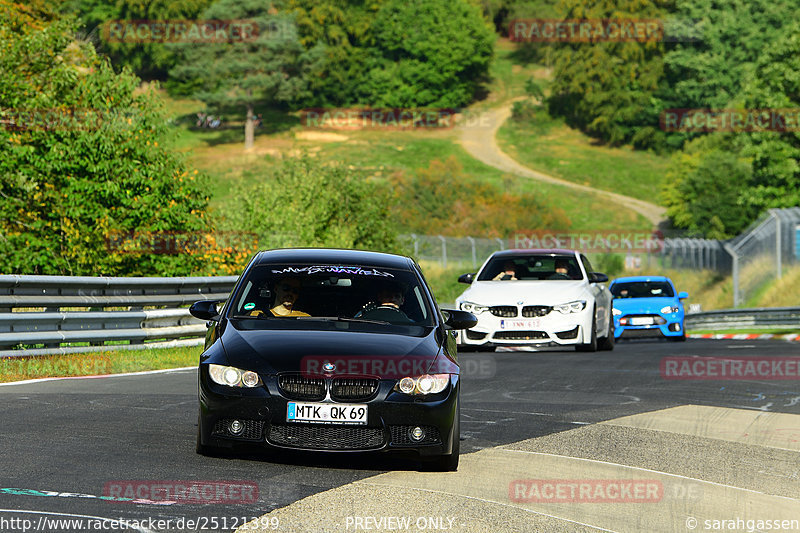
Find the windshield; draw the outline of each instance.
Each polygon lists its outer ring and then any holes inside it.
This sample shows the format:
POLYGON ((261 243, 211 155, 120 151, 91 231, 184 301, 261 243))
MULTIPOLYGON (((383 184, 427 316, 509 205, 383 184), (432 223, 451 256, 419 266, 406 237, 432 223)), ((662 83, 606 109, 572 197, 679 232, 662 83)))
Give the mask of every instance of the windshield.
POLYGON ((314 320, 359 322, 383 325, 433 326, 432 308, 416 275, 411 271, 368 266, 334 265, 268 264, 254 267, 240 285, 229 315, 235 317, 274 320, 289 319, 299 321, 314 320))
POLYGON ((670 284, 664 281, 641 281, 639 282, 626 282, 613 284, 610 290, 614 298, 637 298, 660 297, 674 297, 674 292, 670 284))
POLYGON ((581 280, 583 276, 575 256, 554 254, 539 254, 535 255, 504 256, 491 259, 480 273, 477 279, 479 281, 507 281, 530 280, 581 280))

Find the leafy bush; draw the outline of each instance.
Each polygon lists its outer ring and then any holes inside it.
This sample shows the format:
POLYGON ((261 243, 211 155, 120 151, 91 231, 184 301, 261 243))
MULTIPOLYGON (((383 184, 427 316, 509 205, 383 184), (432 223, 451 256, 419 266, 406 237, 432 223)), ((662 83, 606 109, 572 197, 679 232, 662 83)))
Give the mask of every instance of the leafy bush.
POLYGON ((207 229, 204 211, 208 200, 196 172, 191 172, 180 158, 165 146, 168 132, 155 94, 137 89, 140 80, 127 70, 116 75, 107 61, 98 58, 90 44, 73 41, 75 22, 68 19, 51 21, 17 5, 3 2, 4 17, 0 18, 0 42, 4 43, 0 61, 0 107, 5 128, 0 128, 0 269, 5 273, 92 275, 170 275, 191 273, 198 264, 181 255, 130 254, 108 248, 109 237, 118 232, 198 231, 207 229))

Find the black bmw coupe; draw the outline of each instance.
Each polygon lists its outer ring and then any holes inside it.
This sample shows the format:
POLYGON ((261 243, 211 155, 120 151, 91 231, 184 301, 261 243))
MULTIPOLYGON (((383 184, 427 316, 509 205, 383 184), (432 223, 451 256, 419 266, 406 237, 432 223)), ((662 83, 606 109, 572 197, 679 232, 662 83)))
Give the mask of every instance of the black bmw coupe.
POLYGON ((321 249, 285 249, 259 252, 245 269, 225 305, 205 300, 192 305, 191 314, 210 323, 199 367, 199 414, 197 452, 205 454, 246 443, 273 450, 294 449, 328 452, 411 452, 442 470, 457 470, 459 454, 459 372, 454 331, 475 326, 475 316, 463 311, 439 309, 418 265, 409 257, 365 251, 321 249))

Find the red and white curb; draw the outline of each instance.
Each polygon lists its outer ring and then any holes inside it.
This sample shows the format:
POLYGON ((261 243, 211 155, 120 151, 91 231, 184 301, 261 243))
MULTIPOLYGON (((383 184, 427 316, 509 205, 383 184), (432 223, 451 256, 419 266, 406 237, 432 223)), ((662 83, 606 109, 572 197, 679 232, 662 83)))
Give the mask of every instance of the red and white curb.
POLYGON ((695 339, 735 340, 767 340, 778 339, 793 342, 800 342, 800 335, 796 334, 785 334, 781 335, 771 334, 690 334, 686 336, 695 339))

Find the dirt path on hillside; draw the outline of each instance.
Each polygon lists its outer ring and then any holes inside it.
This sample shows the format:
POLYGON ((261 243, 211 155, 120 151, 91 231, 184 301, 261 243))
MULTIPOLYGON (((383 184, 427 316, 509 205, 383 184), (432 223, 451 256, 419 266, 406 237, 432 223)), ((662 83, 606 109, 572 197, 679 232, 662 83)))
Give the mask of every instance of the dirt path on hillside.
POLYGON ((520 176, 567 187, 596 195, 612 201, 641 214, 653 223, 656 227, 667 218, 665 208, 645 201, 615 193, 586 186, 555 177, 536 171, 524 166, 502 151, 496 141, 496 134, 500 126, 511 116, 511 103, 502 107, 486 111, 477 117, 468 121, 460 129, 459 139, 461 144, 470 155, 488 165, 505 172, 509 172, 520 176))

